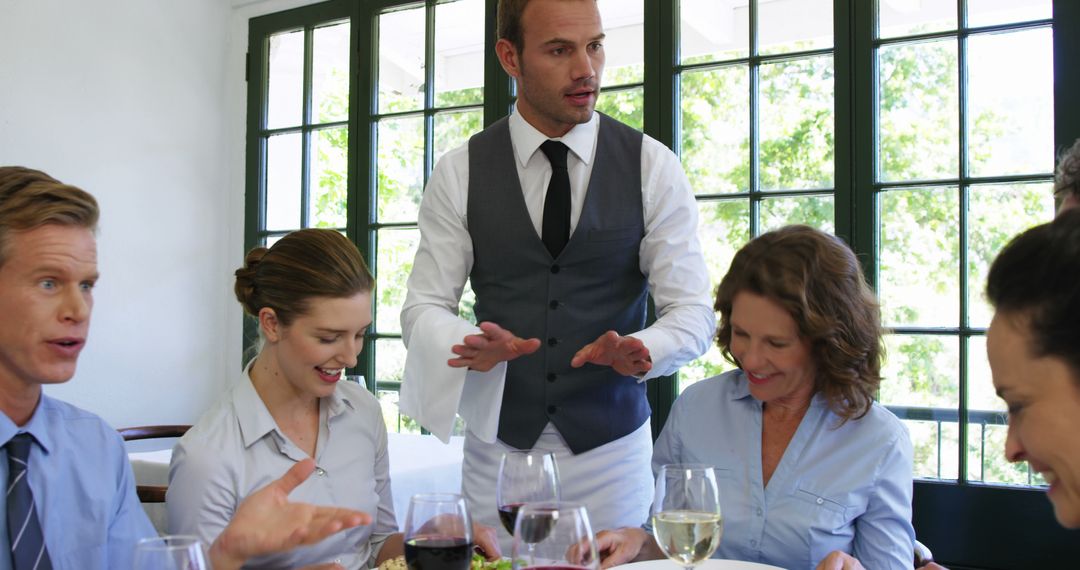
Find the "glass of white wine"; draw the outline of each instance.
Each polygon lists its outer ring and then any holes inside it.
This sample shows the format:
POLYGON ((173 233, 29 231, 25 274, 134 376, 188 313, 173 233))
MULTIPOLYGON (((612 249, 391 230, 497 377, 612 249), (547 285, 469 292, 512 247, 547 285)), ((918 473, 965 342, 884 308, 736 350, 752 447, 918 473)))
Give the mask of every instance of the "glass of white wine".
POLYGON ((691 569, 700 562, 711 557, 719 545, 722 533, 722 519, 719 501, 719 495, 714 468, 705 465, 674 464, 662 466, 657 476, 652 513, 652 524, 654 536, 660 548, 668 558, 687 569, 691 569))
POLYGON ((140 540, 136 545, 134 555, 134 570, 209 570, 209 566, 204 546, 197 537, 181 535, 169 535, 140 540))

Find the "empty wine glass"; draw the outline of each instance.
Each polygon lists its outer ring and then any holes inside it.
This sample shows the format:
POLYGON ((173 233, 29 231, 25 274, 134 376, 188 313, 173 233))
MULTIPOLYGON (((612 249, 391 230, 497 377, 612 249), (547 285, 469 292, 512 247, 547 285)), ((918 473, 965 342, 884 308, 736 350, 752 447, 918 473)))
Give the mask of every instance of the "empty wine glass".
POLYGON ((404 548, 406 563, 410 570, 467 570, 470 566, 473 548, 472 524, 464 499, 459 494, 418 494, 411 498, 404 526, 404 548))
POLYGON ((513 535, 516 516, 521 506, 526 503, 556 501, 560 499, 557 466, 553 453, 541 451, 510 451, 503 454, 500 464, 496 489, 496 502, 500 520, 509 535, 513 535))
POLYGON ((142 539, 135 545, 134 560, 134 570, 209 570, 204 545, 196 536, 172 535, 142 539))
POLYGON ((581 504, 556 502, 527 503, 519 510, 515 526, 512 553, 512 565, 514 569, 557 570, 598 570, 599 564, 595 539, 585 507, 581 504))
POLYGON ((673 464, 662 466, 657 476, 652 513, 652 524, 654 536, 660 548, 668 558, 687 569, 712 556, 720 543, 722 532, 722 520, 714 468, 702 465, 673 464))

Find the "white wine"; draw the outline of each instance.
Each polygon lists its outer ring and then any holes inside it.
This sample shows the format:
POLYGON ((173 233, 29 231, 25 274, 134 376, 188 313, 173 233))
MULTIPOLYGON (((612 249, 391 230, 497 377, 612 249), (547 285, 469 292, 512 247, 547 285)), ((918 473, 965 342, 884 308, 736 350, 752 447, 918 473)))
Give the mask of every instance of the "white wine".
POLYGON ((659 546, 670 559, 683 566, 690 567, 710 557, 719 545, 722 533, 722 518, 720 514, 696 511, 679 510, 657 512, 652 518, 653 532, 659 546))

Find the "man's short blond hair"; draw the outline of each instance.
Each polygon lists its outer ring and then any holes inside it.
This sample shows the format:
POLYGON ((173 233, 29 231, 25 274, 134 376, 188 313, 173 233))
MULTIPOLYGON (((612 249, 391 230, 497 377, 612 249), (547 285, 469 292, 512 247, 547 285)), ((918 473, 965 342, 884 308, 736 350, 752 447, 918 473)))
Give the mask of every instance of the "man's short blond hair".
POLYGON ((48 224, 68 225, 96 230, 99 214, 98 204, 94 197, 80 188, 63 183, 40 171, 18 166, 0 167, 0 267, 4 264, 8 255, 7 246, 12 232, 27 231, 48 224))

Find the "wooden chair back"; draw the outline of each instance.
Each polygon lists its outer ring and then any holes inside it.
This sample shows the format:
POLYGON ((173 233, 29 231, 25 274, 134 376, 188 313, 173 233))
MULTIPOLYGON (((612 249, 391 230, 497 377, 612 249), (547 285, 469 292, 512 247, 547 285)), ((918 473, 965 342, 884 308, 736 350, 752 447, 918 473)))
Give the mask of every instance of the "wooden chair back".
MULTIPOLYGON (((131 441, 166 438, 177 438, 182 436, 192 427, 188 425, 153 425, 124 428, 118 430, 125 441, 131 441)), ((137 485, 136 489, 139 500, 144 503, 164 503, 168 485, 137 485)))

